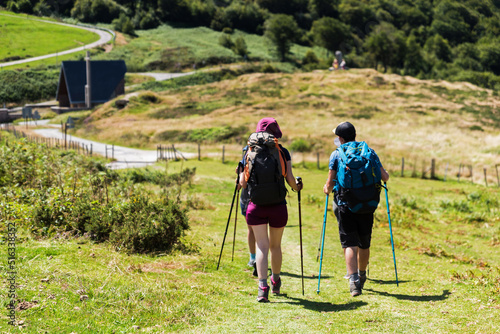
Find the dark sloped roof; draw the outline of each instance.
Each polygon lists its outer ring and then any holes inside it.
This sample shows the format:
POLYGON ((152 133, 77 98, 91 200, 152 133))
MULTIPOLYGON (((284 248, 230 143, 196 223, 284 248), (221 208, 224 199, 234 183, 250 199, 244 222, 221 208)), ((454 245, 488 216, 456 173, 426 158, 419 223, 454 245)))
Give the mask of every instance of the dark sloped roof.
MULTIPOLYGON (((90 61, 91 71, 91 103, 103 103, 109 101, 114 91, 125 75, 127 69, 124 60, 118 60, 114 61, 90 61)), ((59 82, 59 87, 62 83, 63 77, 67 87, 69 98, 71 104, 85 103, 86 67, 86 61, 63 61, 61 65, 61 70, 59 82)))

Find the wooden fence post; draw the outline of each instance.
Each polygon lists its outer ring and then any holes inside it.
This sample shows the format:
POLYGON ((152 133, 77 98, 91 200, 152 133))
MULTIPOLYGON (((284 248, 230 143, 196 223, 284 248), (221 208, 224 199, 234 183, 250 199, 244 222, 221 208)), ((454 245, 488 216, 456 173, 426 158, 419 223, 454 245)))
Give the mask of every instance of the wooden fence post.
POLYGON ((201 159, 201 151, 200 144, 198 141, 198 161, 202 160, 201 159))
POLYGON ((405 176, 404 175, 404 171, 405 161, 403 156, 402 160, 401 171, 401 177, 405 176))
POLYGON ((317 169, 320 169, 319 155, 320 155, 318 151, 317 153, 317 169))
POLYGON ((172 150, 174 158, 175 162, 176 161, 178 160, 175 148, 173 144, 172 145, 172 150))
POLYGON ((430 178, 432 179, 436 179, 435 174, 435 161, 434 157, 431 161, 431 174, 430 178))
POLYGON ((484 173, 485 185, 487 187, 488 187, 487 178, 487 169, 485 168, 483 168, 484 173))
POLYGON ((223 144, 222 153, 222 162, 224 165, 225 161, 225 147, 223 144))
POLYGON ((499 164, 497 164, 496 166, 495 164, 497 179, 497 183, 500 188, 500 179, 498 169, 499 164))

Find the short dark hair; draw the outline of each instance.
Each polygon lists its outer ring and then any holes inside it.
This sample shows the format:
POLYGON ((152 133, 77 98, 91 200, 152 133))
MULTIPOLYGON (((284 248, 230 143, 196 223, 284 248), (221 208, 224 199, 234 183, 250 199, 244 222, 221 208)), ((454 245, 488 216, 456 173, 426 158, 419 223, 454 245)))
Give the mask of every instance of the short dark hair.
POLYGON ((333 132, 338 136, 343 138, 346 142, 353 141, 355 140, 356 136, 356 131, 354 126, 349 122, 342 122, 335 128, 333 132))

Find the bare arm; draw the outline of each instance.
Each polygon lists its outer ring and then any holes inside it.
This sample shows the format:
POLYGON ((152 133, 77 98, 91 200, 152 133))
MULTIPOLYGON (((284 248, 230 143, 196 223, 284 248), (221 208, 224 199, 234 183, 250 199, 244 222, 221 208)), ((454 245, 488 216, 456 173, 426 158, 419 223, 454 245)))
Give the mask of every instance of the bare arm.
POLYGON ((389 175, 387 171, 382 167, 380 167, 381 175, 382 180, 385 182, 387 182, 389 179, 389 175))
POLYGON ((323 191, 327 195, 331 193, 334 187, 334 182, 336 178, 336 171, 334 170, 329 170, 329 172, 327 180, 324 186, 323 191))
POLYGON ((302 181, 301 183, 297 183, 297 181, 294 176, 292 170, 292 165, 290 160, 288 160, 287 162, 286 160, 286 165, 287 171, 286 180, 290 187, 296 191, 300 191, 303 187, 302 181))

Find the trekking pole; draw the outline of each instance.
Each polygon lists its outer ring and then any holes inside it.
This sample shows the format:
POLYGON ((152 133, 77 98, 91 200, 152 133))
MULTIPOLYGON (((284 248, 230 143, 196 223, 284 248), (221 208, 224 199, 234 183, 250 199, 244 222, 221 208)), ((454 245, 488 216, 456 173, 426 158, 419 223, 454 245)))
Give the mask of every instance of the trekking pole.
POLYGON ((217 266, 217 271, 219 268, 220 262, 226 237, 230 220, 235 200, 237 190, 239 182, 239 175, 238 175, 233 195, 232 202, 228 218, 227 222, 224 236, 222 244, 219 258, 217 266))
MULTIPOLYGON (((300 242, 301 263, 301 267, 302 287, 302 293, 304 297, 304 280, 303 261, 303 251, 302 232, 301 213, 301 192, 299 189, 298 194, 298 202, 299 222, 300 242)), ((297 183, 302 183, 302 181, 301 177, 296 177, 297 183)))
MULTIPOLYGON (((322 228, 322 230, 318 246, 317 261, 318 262, 319 260, 321 247, 323 232, 324 234, 325 223, 322 228)), ((325 215, 324 219, 326 220, 326 215, 327 205, 329 204, 326 204, 325 207, 325 215)), ((328 203, 328 195, 327 196, 326 202, 328 203)))
POLYGON ((324 241, 325 236, 326 224, 327 212, 329 195, 327 193, 326 197, 325 208, 323 226, 322 230, 321 243, 321 252, 320 263, 318 279, 318 283, 317 294, 321 293, 320 292, 320 283, 322 264, 323 257, 324 241))
MULTIPOLYGON (((234 257, 235 242, 236 234, 237 221, 238 211, 238 205, 236 205, 235 214, 234 230, 233 239, 232 257, 231 261, 233 261, 234 257)), ((239 197, 240 190, 238 189, 236 198, 240 198, 239 197)))
POLYGON ((395 256, 394 243, 390 215, 389 203, 388 196, 388 190, 386 182, 384 182, 384 186, 386 198, 387 210, 389 226, 390 230, 391 242, 393 257, 395 273, 397 286, 399 286, 397 271, 396 260, 395 256))

